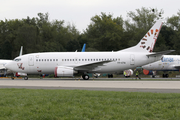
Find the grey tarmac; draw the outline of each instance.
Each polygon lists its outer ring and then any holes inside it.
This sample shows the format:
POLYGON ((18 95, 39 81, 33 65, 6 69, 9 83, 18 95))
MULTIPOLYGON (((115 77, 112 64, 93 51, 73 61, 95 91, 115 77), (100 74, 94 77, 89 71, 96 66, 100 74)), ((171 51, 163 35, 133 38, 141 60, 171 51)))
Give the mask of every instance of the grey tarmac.
POLYGON ((111 80, 103 79, 91 79, 87 81, 81 79, 69 78, 64 78, 54 79, 49 78, 41 79, 37 78, 33 78, 28 80, 18 79, 13 80, 9 79, 0 79, 0 88, 16 88, 35 89, 56 89, 81 90, 89 90, 108 91, 117 91, 136 92, 144 92, 163 93, 180 93, 180 81, 177 79, 171 80, 173 79, 167 79, 164 81, 155 81, 135 80, 127 79, 118 81, 118 79, 111 80), (127 81, 124 80, 129 80, 127 81))

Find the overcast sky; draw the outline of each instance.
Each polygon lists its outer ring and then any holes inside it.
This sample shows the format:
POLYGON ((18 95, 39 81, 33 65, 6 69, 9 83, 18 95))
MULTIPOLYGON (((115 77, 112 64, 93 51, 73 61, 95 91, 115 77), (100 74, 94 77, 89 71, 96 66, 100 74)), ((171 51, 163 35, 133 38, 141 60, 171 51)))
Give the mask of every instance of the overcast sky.
POLYGON ((48 11, 49 15, 50 21, 57 19, 58 20, 65 20, 66 23, 69 22, 74 24, 78 30, 82 32, 82 31, 86 29, 90 22, 91 17, 102 14, 100 13, 104 11, 107 15, 109 13, 113 14, 114 19, 115 18, 122 15, 123 19, 126 19, 127 12, 131 11, 135 12, 137 8, 138 9, 141 9, 142 7, 149 8, 156 8, 160 11, 162 9, 164 10, 164 14, 163 16, 164 18, 168 17, 172 17, 173 15, 177 15, 178 10, 180 10, 180 0, 0 0, 0 20, 11 19, 18 19, 27 18, 28 15, 31 19, 33 17, 37 17, 37 13, 47 13, 48 11))

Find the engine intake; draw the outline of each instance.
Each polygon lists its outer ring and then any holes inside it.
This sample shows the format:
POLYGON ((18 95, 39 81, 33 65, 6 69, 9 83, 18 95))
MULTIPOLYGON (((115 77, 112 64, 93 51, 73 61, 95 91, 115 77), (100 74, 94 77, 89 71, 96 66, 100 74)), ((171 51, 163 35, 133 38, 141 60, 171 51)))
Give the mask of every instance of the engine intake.
POLYGON ((56 66, 54 73, 56 78, 57 77, 60 76, 58 77, 63 76, 68 76, 69 77, 70 76, 74 76, 75 72, 76 73, 78 72, 74 70, 73 69, 72 67, 58 66, 57 68, 56 66))

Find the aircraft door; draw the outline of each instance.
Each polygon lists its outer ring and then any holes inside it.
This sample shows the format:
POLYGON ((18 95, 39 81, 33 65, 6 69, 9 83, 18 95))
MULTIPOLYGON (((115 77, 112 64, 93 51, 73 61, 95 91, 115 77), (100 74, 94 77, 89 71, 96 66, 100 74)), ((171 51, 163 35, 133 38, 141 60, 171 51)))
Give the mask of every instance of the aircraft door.
POLYGON ((30 55, 28 58, 28 62, 29 66, 34 66, 34 59, 33 55, 30 55))
POLYGON ((130 57, 130 65, 134 65, 135 63, 135 58, 134 54, 131 54, 130 57))

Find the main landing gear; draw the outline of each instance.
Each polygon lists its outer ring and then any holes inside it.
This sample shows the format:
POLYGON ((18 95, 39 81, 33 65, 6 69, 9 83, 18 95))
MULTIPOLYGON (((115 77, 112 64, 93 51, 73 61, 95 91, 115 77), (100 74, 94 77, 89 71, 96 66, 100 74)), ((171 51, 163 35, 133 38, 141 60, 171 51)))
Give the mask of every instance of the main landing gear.
POLYGON ((163 78, 168 78, 170 76, 167 74, 163 74, 163 78))
POLYGON ((82 77, 84 80, 89 80, 89 75, 87 74, 83 74, 82 77))
POLYGON ((25 75, 24 80, 28 80, 28 76, 26 76, 25 75))
MULTIPOLYGON (((28 76, 26 76, 25 75, 24 80, 28 80, 28 76)), ((11 78, 13 81, 15 77, 11 77, 11 78)))
POLYGON ((108 74, 108 78, 113 78, 113 74, 108 74))

